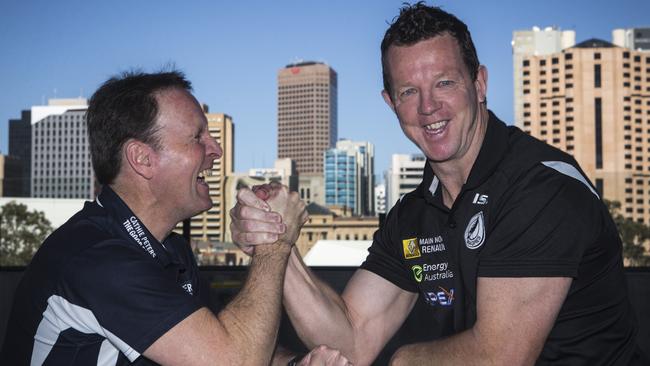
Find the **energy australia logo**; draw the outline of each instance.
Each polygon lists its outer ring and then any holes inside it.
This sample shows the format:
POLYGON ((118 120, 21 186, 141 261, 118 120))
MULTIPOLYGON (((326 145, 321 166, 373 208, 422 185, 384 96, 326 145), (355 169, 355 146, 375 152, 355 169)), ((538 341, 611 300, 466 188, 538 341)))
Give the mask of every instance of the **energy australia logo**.
POLYGON ((423 275, 423 270, 422 266, 418 265, 415 265, 411 267, 414 277, 415 281, 419 283, 422 281, 423 275))
POLYGON ((483 213, 482 211, 473 216, 470 220, 465 230, 464 236, 466 247, 470 249, 477 249, 484 243, 485 239, 485 227, 483 213))

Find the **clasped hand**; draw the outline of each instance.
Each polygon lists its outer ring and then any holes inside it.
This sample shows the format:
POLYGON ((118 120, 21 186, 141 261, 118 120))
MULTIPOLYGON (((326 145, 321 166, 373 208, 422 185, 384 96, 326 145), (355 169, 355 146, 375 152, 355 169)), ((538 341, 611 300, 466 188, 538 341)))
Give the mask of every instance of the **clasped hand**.
POLYGON ((230 210, 231 222, 230 227, 233 240, 245 254, 252 255, 255 246, 279 242, 289 245, 293 245, 299 237, 301 227, 309 219, 305 204, 296 192, 290 192, 287 187, 276 182, 272 183, 253 187, 253 189, 243 188, 237 192, 237 204, 230 210))

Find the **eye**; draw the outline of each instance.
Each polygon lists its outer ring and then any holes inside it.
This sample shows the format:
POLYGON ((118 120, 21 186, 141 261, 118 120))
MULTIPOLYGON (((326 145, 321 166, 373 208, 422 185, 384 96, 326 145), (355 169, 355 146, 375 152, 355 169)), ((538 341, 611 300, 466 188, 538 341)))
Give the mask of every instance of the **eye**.
POLYGON ((449 87, 454 85, 456 83, 452 80, 441 80, 443 81, 439 81, 438 84, 439 87, 449 87))
POLYGON ((408 88, 402 91, 401 91, 399 95, 400 99, 404 99, 404 98, 408 97, 417 93, 417 90, 414 88, 408 88))

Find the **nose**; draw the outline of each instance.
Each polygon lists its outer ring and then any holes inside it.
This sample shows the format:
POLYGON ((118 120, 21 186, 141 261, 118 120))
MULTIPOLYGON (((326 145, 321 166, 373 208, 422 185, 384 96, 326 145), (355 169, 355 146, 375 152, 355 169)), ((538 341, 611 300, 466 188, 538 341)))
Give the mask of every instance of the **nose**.
POLYGON ((433 114, 436 110, 440 108, 441 103, 440 103, 432 92, 421 92, 419 96, 418 113, 422 115, 429 115, 433 114))
POLYGON ((206 155, 210 157, 213 161, 214 160, 221 158, 223 154, 223 150, 218 142, 214 137, 210 136, 207 140, 208 140, 206 144, 206 155))

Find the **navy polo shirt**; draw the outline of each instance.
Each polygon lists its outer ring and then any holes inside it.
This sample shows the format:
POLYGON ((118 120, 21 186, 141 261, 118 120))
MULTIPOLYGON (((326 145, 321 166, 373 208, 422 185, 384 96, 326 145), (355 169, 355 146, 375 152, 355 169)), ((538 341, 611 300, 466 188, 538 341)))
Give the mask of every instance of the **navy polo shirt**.
POLYGON ((95 202, 86 202, 83 209, 48 237, 27 268, 16 292, 1 358, 8 365, 120 365, 153 363, 140 355, 169 329, 206 304, 200 292, 198 269, 189 245, 181 236, 172 233, 163 243, 159 243, 113 190, 106 185, 95 202))

